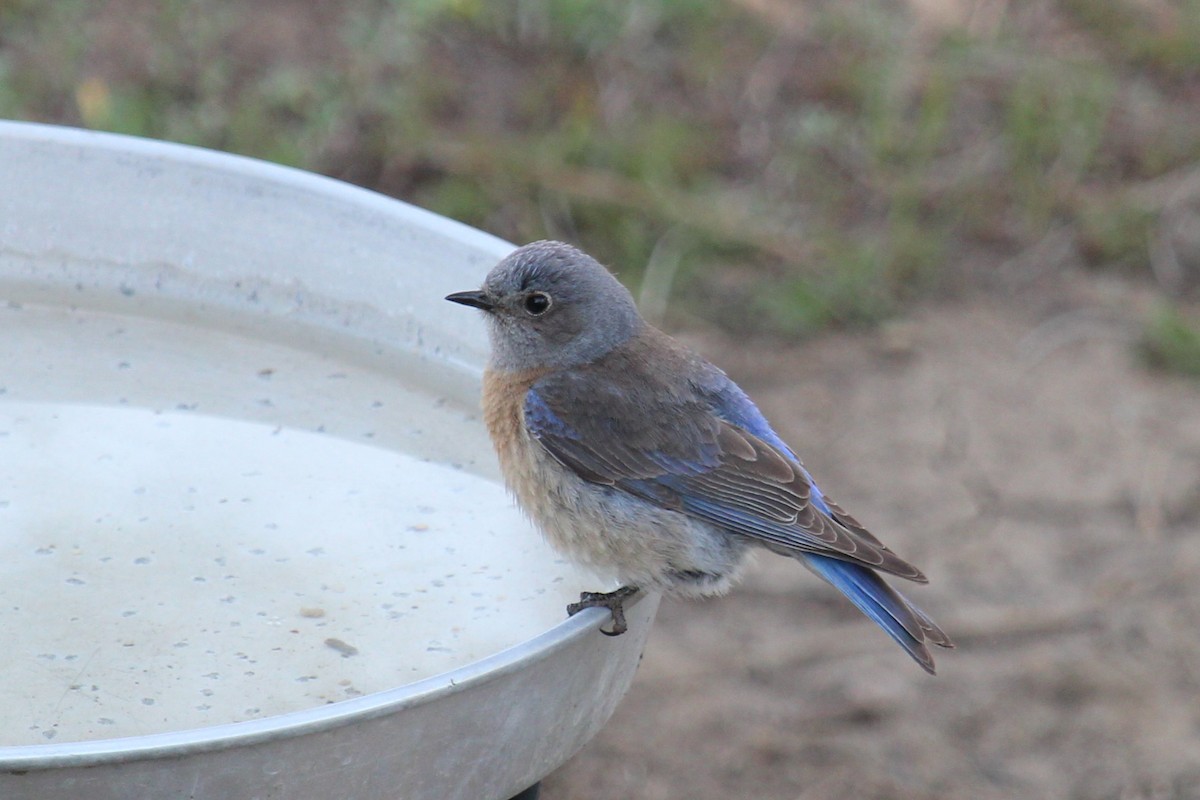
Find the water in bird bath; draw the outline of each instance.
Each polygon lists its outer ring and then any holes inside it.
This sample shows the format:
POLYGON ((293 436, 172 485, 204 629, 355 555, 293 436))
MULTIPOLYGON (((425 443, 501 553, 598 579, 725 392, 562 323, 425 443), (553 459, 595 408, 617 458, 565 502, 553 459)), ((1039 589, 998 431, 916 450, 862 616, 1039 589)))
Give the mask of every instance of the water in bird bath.
POLYGON ((140 735, 238 721, 307 708, 403 684, 468 663, 534 636, 558 621, 587 579, 556 558, 518 514, 492 474, 482 427, 470 402, 449 399, 416 360, 368 360, 336 347, 230 332, 234 326, 41 302, 0 307, 0 626, 7 654, 0 661, 0 746, 140 735))

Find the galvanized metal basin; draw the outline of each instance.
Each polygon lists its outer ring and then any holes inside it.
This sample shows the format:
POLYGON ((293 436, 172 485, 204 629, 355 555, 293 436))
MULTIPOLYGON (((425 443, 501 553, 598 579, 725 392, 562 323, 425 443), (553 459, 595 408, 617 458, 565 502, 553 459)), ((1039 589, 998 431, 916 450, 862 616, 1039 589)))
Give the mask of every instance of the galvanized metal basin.
POLYGON ((569 758, 604 724, 631 681, 658 602, 649 596, 630 607, 630 633, 613 640, 596 632, 606 615, 597 609, 565 620, 564 604, 605 583, 558 560, 505 498, 476 408, 484 344, 480 322, 440 298, 473 285, 512 246, 477 231, 389 199, 309 174, 194 148, 45 126, 0 122, 0 636, 0 798, 407 798, 500 800, 527 788, 569 758))

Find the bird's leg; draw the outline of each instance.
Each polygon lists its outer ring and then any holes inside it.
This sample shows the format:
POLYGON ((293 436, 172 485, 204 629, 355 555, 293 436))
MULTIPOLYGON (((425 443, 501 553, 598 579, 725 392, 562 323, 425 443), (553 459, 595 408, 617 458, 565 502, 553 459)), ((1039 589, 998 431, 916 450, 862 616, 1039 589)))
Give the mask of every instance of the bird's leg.
POLYGON ((617 636, 627 632, 627 627, 623 607, 624 601, 633 596, 639 591, 638 587, 632 586, 623 586, 611 592, 581 592, 580 602, 568 604, 567 609, 568 616, 572 616, 588 608, 600 607, 608 609, 611 615, 613 624, 611 630, 600 629, 600 632, 608 636, 617 636))

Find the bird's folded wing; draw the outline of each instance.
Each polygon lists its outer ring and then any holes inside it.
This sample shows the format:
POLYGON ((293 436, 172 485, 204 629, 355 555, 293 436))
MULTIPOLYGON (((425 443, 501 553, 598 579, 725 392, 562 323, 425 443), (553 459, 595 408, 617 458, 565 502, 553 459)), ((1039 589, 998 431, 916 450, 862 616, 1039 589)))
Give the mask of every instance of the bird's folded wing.
POLYGON ((924 583, 922 573, 890 551, 855 521, 817 492, 818 503, 813 502, 814 488, 806 471, 792 456, 721 416, 700 396, 677 400, 658 396, 648 409, 645 397, 636 402, 617 394, 601 397, 573 392, 568 404, 552 384, 531 388, 524 405, 526 427, 552 457, 587 481, 613 486, 661 507, 675 510, 763 542, 774 550, 831 556, 924 583))

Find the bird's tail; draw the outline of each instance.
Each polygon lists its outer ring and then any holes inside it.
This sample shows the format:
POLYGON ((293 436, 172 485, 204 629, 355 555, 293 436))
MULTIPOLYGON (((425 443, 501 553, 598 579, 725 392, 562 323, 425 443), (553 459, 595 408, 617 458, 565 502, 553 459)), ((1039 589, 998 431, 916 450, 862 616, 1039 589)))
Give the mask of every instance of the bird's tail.
POLYGON ((931 674, 935 674, 935 664, 926 644, 950 648, 954 646, 950 639, 926 614, 891 587, 873 570, 850 562, 814 554, 804 554, 799 558, 806 566, 840 591, 861 611, 880 626, 894 640, 925 670, 931 674))

